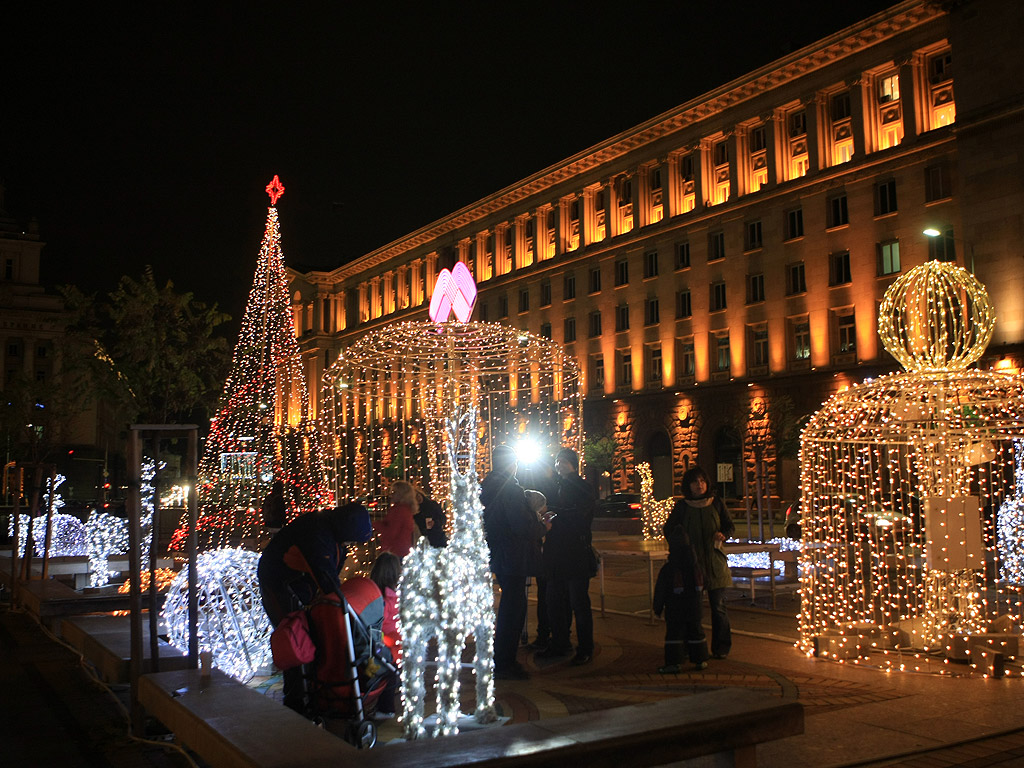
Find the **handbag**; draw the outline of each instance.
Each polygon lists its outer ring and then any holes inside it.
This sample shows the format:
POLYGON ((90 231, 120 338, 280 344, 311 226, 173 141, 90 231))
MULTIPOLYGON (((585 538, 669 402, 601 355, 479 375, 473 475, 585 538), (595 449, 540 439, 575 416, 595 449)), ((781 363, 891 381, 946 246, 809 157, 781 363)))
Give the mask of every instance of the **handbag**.
POLYGON ((270 640, 274 665, 283 671, 312 662, 315 657, 316 649, 309 630, 308 616, 306 610, 302 609, 286 615, 272 632, 270 640))

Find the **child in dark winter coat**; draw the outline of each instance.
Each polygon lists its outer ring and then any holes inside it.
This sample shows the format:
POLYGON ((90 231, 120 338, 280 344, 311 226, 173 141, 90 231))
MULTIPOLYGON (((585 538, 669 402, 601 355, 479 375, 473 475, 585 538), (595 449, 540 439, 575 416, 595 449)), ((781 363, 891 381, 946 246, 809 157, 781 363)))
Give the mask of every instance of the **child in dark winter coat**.
POLYGON ((668 560, 659 573, 653 597, 653 611, 659 618, 664 610, 666 624, 665 653, 665 664, 657 670, 663 674, 674 674, 680 672, 684 646, 689 659, 696 669, 706 669, 709 655, 701 620, 701 605, 703 585, 702 575, 690 540, 682 526, 676 526, 668 534, 669 553, 668 560))

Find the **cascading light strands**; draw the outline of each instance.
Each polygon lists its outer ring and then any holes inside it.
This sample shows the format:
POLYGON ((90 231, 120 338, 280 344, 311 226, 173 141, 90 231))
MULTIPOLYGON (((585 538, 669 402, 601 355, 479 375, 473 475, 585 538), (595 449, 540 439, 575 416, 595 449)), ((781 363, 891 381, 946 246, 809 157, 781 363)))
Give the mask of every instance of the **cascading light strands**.
MULTIPOLYGON (((211 651, 214 665, 236 679, 246 681, 271 662, 270 636, 271 627, 261 602, 257 574, 259 553, 241 549, 225 548, 200 553, 197 558, 198 614, 197 622, 199 651, 211 651)), ((168 590, 161 616, 167 628, 169 643, 185 653, 188 649, 188 565, 178 573, 168 590)))
POLYGON ((1019 563, 1023 530, 1010 514, 995 515, 1019 494, 1019 481, 1012 481, 1024 440, 1024 383, 1018 375, 968 368, 981 357, 996 322, 984 288, 966 270, 949 263, 930 262, 905 274, 889 288, 880 307, 879 332, 886 349, 908 369, 838 392, 812 417, 801 437, 801 482, 803 518, 801 650, 823 657, 877 663, 885 668, 950 672, 949 659, 968 660, 971 646, 982 644, 1015 657, 1019 640, 1022 588, 1007 576, 1003 563, 1019 563))
POLYGON ((662 530, 674 505, 674 499, 672 498, 658 500, 654 498, 653 487, 653 477, 649 463, 645 462, 636 465, 641 481, 641 504, 643 528, 643 538, 649 540, 653 539, 664 538, 662 530))
MULTIPOLYGON (((277 479, 283 483, 287 519, 332 505, 325 478, 322 439, 311 416, 308 390, 289 298, 277 209, 269 207, 266 228, 231 367, 200 463, 198 488, 200 544, 202 548, 224 546, 249 536, 262 524, 258 516, 262 501, 277 479)), ((274 202, 285 190, 276 177, 266 189, 274 202)), ((172 544, 180 549, 185 537, 187 521, 183 518, 172 544)))
POLYGON ((1002 578, 1009 583, 1019 587, 1024 586, 1024 547, 1019 546, 1024 539, 1024 442, 1017 442, 1014 446, 1016 460, 1013 492, 999 508, 997 519, 998 553, 1002 578))
POLYGON ((397 323, 369 333, 345 351, 324 375, 320 416, 330 458, 330 468, 339 496, 384 499, 393 479, 402 477, 426 486, 431 495, 442 500, 449 492, 449 472, 445 448, 445 424, 452 402, 475 407, 479 415, 476 430, 482 471, 488 469, 491 448, 530 439, 552 458, 563 445, 582 453, 582 419, 581 376, 577 361, 551 340, 494 322, 436 323, 428 320, 397 323))

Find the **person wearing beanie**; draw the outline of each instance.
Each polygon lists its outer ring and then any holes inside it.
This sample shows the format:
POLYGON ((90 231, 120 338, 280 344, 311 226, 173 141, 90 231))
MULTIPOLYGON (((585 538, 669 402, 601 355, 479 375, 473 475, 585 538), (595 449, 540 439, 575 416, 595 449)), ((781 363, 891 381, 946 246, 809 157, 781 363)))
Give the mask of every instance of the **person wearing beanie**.
MULTIPOLYGON (((347 556, 347 543, 364 543, 371 538, 373 531, 367 510, 360 504, 352 502, 333 509, 307 513, 299 516, 279 530, 267 544, 260 558, 257 572, 263 607, 271 623, 275 628, 287 614, 313 602, 320 594, 340 593, 340 572, 347 556)), ((305 707, 301 666, 284 672, 284 704, 302 713, 305 707)))
POLYGON ((683 474, 682 483, 684 497, 675 504, 663 527, 665 538, 680 525, 693 546, 702 574, 711 614, 711 654, 716 659, 726 659, 731 649, 731 627, 725 603, 726 592, 732 585, 732 577, 722 545, 735 532, 735 527, 722 501, 715 496, 708 474, 698 466, 692 466, 683 474))

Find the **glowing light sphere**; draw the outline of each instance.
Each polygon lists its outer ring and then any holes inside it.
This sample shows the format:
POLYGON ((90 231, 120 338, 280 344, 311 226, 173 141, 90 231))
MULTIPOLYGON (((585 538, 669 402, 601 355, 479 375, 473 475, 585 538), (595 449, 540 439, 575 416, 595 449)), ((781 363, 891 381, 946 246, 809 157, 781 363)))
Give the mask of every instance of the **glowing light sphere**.
POLYGON ((873 661, 894 669, 919 669, 937 659, 940 663, 971 635, 1017 627, 1022 613, 1021 592, 998 578, 1019 579, 1022 544, 1021 512, 1009 502, 1020 497, 1021 480, 1011 483, 1024 445, 1024 379, 1015 375, 966 367, 980 358, 993 330, 994 317, 985 290, 966 270, 949 263, 929 262, 908 272, 890 287, 880 307, 879 332, 886 347, 908 370, 883 376, 837 393, 812 417, 800 438, 802 524, 800 646, 806 653, 839 660, 873 661))
MULTIPOLYGON (((271 626, 261 603, 257 575, 259 553, 241 549, 225 548, 200 553, 197 560, 198 604, 198 638, 200 651, 211 651, 214 664, 224 672, 240 680, 249 680, 259 669, 271 663, 270 635, 271 626)), ((188 565, 178 573, 169 588, 161 615, 167 627, 169 642, 184 653, 188 651, 188 565)))

